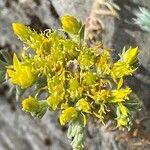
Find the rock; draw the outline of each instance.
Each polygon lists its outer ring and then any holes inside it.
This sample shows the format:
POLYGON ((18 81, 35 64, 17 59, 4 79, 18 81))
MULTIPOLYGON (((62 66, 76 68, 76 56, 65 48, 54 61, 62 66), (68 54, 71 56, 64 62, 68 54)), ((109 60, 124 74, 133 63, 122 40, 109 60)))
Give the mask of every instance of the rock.
POLYGON ((50 1, 44 0, 42 2, 39 0, 27 0, 29 1, 21 0, 11 0, 13 1, 5 0, 6 1, 0 0, 0 34, 2 35, 1 37, 0 48, 7 49, 20 52, 19 51, 21 50, 22 46, 21 42, 13 35, 11 24, 14 22, 21 22, 32 27, 33 27, 38 30, 43 30, 52 27, 58 28, 60 25, 59 21, 59 17, 53 6, 50 1))
MULTIPOLYGON (((19 53, 22 48, 22 43, 14 35, 12 31, 11 24, 14 22, 21 22, 39 30, 43 30, 51 27, 58 28, 61 26, 59 19, 64 14, 74 15, 84 22, 90 13, 93 1, 87 0, 24 0, 0 0, 0 49, 7 49, 19 53)), ((8 104, 5 97, 1 96, 0 97, 0 150, 28 150, 26 149, 35 150, 45 150, 49 149, 56 150, 70 150, 71 148, 66 136, 66 127, 61 128, 57 119, 57 114, 50 112, 47 113, 42 120, 35 120, 22 112, 20 107, 17 107, 17 110, 12 112, 10 108, 10 104, 8 104)), ((139 6, 150 6, 150 1, 146 0, 141 1, 133 0, 114 0, 114 2, 120 6, 121 10, 119 13, 121 19, 114 19, 110 17, 105 18, 105 33, 103 36, 103 41, 106 46, 114 50, 114 60, 118 59, 117 53, 121 51, 125 45, 126 47, 133 46, 139 46, 140 52, 139 59, 140 57, 140 66, 135 76, 131 78, 128 83, 140 98, 143 102, 145 107, 147 108, 146 113, 149 114, 150 98, 150 91, 149 93, 150 85, 150 50, 149 46, 150 40, 150 34, 143 32, 140 28, 133 24, 132 20, 135 16, 134 14, 138 9, 139 6)), ((97 150, 101 149, 110 150, 120 150, 118 149, 127 150, 125 149, 132 150, 136 149, 139 150, 146 150, 150 149, 149 147, 134 147, 124 142, 118 142, 114 139, 115 133, 107 132, 102 128, 97 128, 99 126, 89 125, 85 133, 86 137, 85 142, 87 150, 97 150)), ((15 106, 19 106, 14 101, 15 106)))
POLYGON ((79 19, 83 21, 85 21, 87 16, 90 14, 90 9, 91 11, 92 4, 91 0, 83 0, 81 1, 77 0, 71 1, 73 0, 51 0, 53 5, 55 8, 55 9, 59 15, 59 16, 66 15, 66 14, 75 16, 79 19))

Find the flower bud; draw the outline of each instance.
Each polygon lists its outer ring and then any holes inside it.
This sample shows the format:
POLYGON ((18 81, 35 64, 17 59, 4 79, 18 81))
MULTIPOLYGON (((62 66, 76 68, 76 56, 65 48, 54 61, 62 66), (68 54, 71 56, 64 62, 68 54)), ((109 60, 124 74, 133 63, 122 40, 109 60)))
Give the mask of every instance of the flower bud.
POLYGON ((80 21, 79 23, 78 20, 72 16, 64 16, 61 18, 62 26, 63 30, 66 32, 73 34, 78 34, 79 31, 81 27, 80 21))
POLYGON ((123 55, 123 61, 129 64, 129 65, 133 65, 137 60, 138 50, 137 46, 136 48, 129 48, 123 55))
POLYGON ((7 73, 10 78, 10 81, 14 84, 18 85, 23 89, 30 87, 36 80, 36 76, 34 72, 32 70, 32 65, 25 65, 20 62, 16 55, 17 54, 14 54, 13 59, 13 65, 9 67, 8 66, 7 73))
POLYGON ((28 112, 37 112, 39 110, 40 106, 39 101, 30 96, 30 97, 23 100, 22 105, 23 110, 27 111, 28 112))
POLYGON ((13 23, 12 26, 14 32, 21 40, 25 40, 28 39, 29 35, 29 28, 23 24, 21 23, 13 23))

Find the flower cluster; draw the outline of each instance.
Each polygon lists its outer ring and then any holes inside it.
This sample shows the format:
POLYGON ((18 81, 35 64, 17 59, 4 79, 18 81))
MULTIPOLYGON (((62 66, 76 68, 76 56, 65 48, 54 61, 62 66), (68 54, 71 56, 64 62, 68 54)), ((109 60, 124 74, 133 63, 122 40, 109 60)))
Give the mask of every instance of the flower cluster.
MULTIPOLYGON (((130 126, 132 119, 132 109, 130 109, 132 105, 135 101, 131 99, 132 90, 128 86, 124 86, 124 78, 127 76, 132 76, 137 68, 137 62, 138 48, 130 48, 123 51, 118 61, 112 63, 111 56, 111 51, 103 46, 104 45, 98 43, 93 47, 88 47, 84 41, 84 26, 75 18, 71 16, 62 16, 62 31, 47 30, 39 33, 20 23, 13 23, 13 28, 14 32, 27 46, 23 48, 21 60, 19 60, 15 53, 13 57, 13 64, 7 67, 7 73, 10 79, 10 82, 24 90, 32 86, 36 87, 34 92, 27 98, 22 101, 22 106, 24 111, 30 112, 33 116, 41 118, 47 110, 60 110, 60 124, 64 125, 67 123, 73 124, 74 121, 78 125, 77 121, 81 122, 81 126, 84 127, 87 122, 87 118, 93 117, 100 121, 103 125, 112 119, 117 127, 125 127, 130 126), (46 93, 47 97, 43 99, 39 98, 42 93, 46 93)), ((79 133, 74 131, 74 137, 79 133)), ((80 148, 84 146, 78 145, 80 148)))

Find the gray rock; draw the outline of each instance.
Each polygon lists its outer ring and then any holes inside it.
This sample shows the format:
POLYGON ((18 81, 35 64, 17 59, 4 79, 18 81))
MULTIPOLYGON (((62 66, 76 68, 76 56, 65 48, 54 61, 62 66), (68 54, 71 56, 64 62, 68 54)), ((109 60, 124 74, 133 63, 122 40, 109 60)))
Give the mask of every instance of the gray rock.
MULTIPOLYGON (((0 49, 6 49, 20 53, 22 46, 21 42, 15 37, 12 31, 11 24, 14 22, 22 22, 31 26, 39 30, 43 30, 52 27, 57 28, 61 27, 59 19, 62 15, 67 14, 73 15, 84 21, 89 14, 92 5, 92 1, 88 0, 40 0, 0 0, 0 49)), ((66 136, 66 128, 61 128, 57 119, 58 114, 49 112, 40 120, 35 120, 26 114, 22 112, 19 106, 15 112, 10 109, 10 105, 2 95, 0 99, 0 150, 49 150, 70 150, 71 148, 66 136)), ((141 1, 133 0, 114 0, 114 2, 120 6, 121 10, 119 13, 121 19, 106 18, 105 23, 106 32, 103 36, 103 41, 106 46, 114 50, 114 60, 118 58, 116 54, 122 50, 125 44, 126 47, 133 46, 139 46, 140 50, 140 68, 135 76, 131 78, 128 83, 133 89, 144 103, 144 105, 147 109, 146 111, 148 115, 150 103, 150 91, 149 93, 150 85, 150 49, 149 45, 150 39, 150 34, 144 32, 138 27, 132 23, 132 19, 139 6, 150 7, 150 1, 146 0, 141 1)), ((137 149, 142 150, 146 150, 150 149, 149 147, 134 147, 124 142, 118 142, 113 139, 116 133, 106 132, 104 129, 94 125, 89 125, 85 133, 86 135, 85 144, 87 150, 98 150, 102 149, 107 150, 132 150, 137 149)))

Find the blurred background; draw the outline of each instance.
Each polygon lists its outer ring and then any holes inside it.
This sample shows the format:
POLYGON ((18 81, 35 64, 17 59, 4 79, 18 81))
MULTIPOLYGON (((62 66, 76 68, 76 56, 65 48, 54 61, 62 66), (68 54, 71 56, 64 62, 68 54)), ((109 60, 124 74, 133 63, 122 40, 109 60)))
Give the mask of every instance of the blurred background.
MULTIPOLYGON (((21 108, 13 95, 9 96, 7 85, 0 85, 0 150, 71 150, 66 134, 67 127, 61 127, 57 119, 58 118, 56 113, 48 112, 46 114, 41 120, 35 120, 31 117, 23 112, 22 112, 21 108)), ((0 49, 4 49, 11 52, 14 51, 19 54, 23 46, 21 42, 13 35, 11 24, 14 22, 20 22, 30 26, 38 30, 42 30, 50 28, 61 28, 60 17, 67 14, 75 16, 83 22, 86 22, 87 19, 94 10, 93 9, 92 4, 99 0, 0 0, 0 49)), ((139 116, 141 117, 149 117, 150 107, 150 34, 142 30, 136 25, 133 22, 133 18, 136 18, 135 14, 140 7, 150 8, 150 0, 114 0, 112 1, 120 7, 120 11, 118 11, 119 19, 114 17, 103 17, 102 20, 104 19, 105 31, 103 34, 103 42, 105 46, 112 49, 114 60, 118 58, 118 52, 122 51, 123 47, 138 46, 140 51, 139 57, 140 61, 140 66, 136 75, 128 80, 128 83, 143 103, 144 107, 139 116)), ((91 124, 87 126, 87 130, 85 134, 85 144, 87 150, 135 150, 133 149, 142 150, 150 150, 150 139, 148 136, 145 138, 141 137, 132 141, 128 140, 124 136, 122 140, 115 140, 116 132, 108 132, 97 126, 91 124)), ((150 134, 150 121, 147 119, 144 123, 143 127, 146 133, 150 134)))

